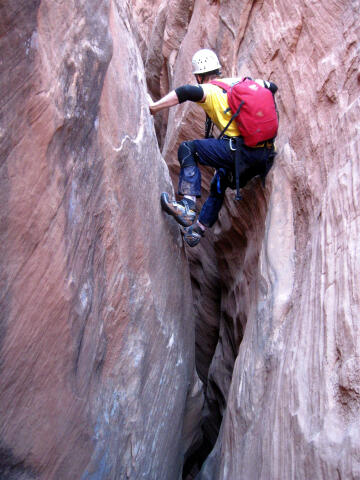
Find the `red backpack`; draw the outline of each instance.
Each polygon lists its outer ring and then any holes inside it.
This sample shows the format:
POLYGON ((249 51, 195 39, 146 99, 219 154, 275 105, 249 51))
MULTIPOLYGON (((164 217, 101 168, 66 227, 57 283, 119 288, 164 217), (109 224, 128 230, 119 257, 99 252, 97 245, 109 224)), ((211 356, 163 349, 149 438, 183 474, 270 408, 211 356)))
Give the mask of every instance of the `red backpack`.
POLYGON ((273 93, 267 88, 248 78, 245 78, 231 86, 220 81, 214 80, 210 83, 218 86, 227 92, 227 98, 230 109, 233 114, 231 119, 220 135, 221 137, 235 118, 240 133, 243 138, 246 145, 252 147, 266 140, 272 139, 276 136, 278 128, 278 120, 273 93))

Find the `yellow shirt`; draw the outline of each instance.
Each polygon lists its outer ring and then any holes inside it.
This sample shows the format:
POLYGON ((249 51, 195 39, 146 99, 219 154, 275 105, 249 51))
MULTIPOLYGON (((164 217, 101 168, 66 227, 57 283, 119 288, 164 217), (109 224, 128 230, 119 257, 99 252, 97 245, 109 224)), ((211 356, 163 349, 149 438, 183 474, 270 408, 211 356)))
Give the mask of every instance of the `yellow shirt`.
MULTIPOLYGON (((205 102, 197 102, 204 110, 221 132, 223 130, 231 118, 232 113, 229 109, 227 98, 227 93, 223 91, 219 86, 206 83, 201 85, 206 95, 206 99, 205 102)), ((224 134, 228 136, 239 136, 240 133, 237 127, 235 118, 224 134)), ((235 83, 240 79, 227 78, 218 80, 230 85, 235 83)))

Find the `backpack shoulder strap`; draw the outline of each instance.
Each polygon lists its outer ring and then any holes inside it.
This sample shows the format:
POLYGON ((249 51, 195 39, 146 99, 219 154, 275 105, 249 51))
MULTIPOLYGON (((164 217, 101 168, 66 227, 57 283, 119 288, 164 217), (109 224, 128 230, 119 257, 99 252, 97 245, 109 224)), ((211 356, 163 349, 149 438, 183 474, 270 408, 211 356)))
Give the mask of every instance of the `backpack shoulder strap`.
POLYGON ((208 83, 218 86, 227 92, 227 91, 231 89, 231 86, 221 81, 215 80, 213 80, 208 83))

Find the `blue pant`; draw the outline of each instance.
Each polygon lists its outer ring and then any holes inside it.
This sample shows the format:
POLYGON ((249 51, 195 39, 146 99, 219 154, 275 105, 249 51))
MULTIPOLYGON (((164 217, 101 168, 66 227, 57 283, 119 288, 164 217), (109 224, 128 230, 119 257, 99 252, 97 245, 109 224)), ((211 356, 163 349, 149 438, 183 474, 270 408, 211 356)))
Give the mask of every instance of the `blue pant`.
MULTIPOLYGON (((212 227, 216 221, 224 199, 226 188, 235 188, 235 153, 230 148, 230 142, 228 138, 221 139, 209 138, 210 139, 197 140, 184 142, 179 146, 178 157, 181 168, 179 177, 178 194, 183 195, 201 196, 201 173, 197 163, 215 168, 216 172, 210 186, 210 193, 201 210, 198 220, 205 226, 212 227)), ((241 143, 241 159, 239 171, 239 184, 240 188, 244 187, 248 181, 259 174, 264 178, 272 166, 274 155, 273 149, 265 148, 250 148, 241 143)))

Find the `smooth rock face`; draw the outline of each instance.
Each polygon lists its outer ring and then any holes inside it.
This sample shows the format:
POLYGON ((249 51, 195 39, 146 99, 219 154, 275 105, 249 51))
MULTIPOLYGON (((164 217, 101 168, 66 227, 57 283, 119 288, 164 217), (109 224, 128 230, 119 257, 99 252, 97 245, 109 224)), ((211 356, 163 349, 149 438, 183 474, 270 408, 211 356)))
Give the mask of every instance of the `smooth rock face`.
POLYGON ((175 223, 163 215, 158 201, 161 191, 173 191, 168 170, 159 152, 152 120, 145 99, 146 88, 143 64, 122 1, 34 1, 8 0, 0 6, 1 92, 0 234, 1 368, 0 395, 0 478, 5 479, 91 479, 180 478, 184 456, 191 445, 198 443, 202 388, 194 371, 194 320, 189 270, 179 230, 175 223))
MULTIPOLYGON (((156 30, 156 37, 183 38, 180 49, 165 56, 161 68, 172 60, 172 77, 162 85, 173 87, 192 81, 190 58, 199 47, 211 47, 219 54, 225 76, 234 75, 272 79, 279 87, 277 100, 280 116, 280 128, 277 143, 279 153, 265 190, 256 179, 243 190, 244 200, 237 205, 230 191, 218 222, 201 246, 189 251, 197 315, 196 336, 197 369, 206 386, 206 402, 204 412, 205 437, 213 443, 221 426, 216 446, 202 468, 200 479, 247 479, 360 478, 359 395, 359 292, 357 279, 359 271, 359 104, 360 100, 359 53, 359 2, 258 2, 209 2, 200 0, 193 3, 191 19, 185 29, 169 34, 166 27, 172 23, 172 11, 167 9, 162 31, 156 30)), ((201 138, 203 131, 203 114, 195 105, 185 104, 170 112, 168 118, 162 120, 166 133, 163 151, 175 183, 178 171, 176 150, 182 139, 201 138)), ((211 176, 209 172, 202 175, 205 195, 211 176)), ((147 42, 151 50, 153 35, 147 42)), ((154 54, 148 50, 147 59, 154 54)))
MULTIPOLYGON (((359 448, 360 358, 359 325, 359 129, 360 107, 359 2, 276 2, 184 0, 131 1, 5 0, 0 4, 0 143, 0 472, 1 479, 135 479, 178 480, 185 461, 184 478, 201 480, 360 479, 359 448), (178 227, 159 210, 159 192, 172 191, 179 170, 176 152, 180 141, 203 136, 203 111, 189 102, 151 120, 145 98, 147 87, 156 98, 180 84, 192 82, 190 58, 202 46, 218 51, 224 74, 272 79, 279 87, 277 101, 280 117, 277 160, 264 189, 256 178, 244 190, 239 204, 230 190, 218 222, 197 248, 184 250, 178 227), (154 125, 166 164, 159 153, 154 125)), ((203 170, 204 199, 213 172, 203 170)))

